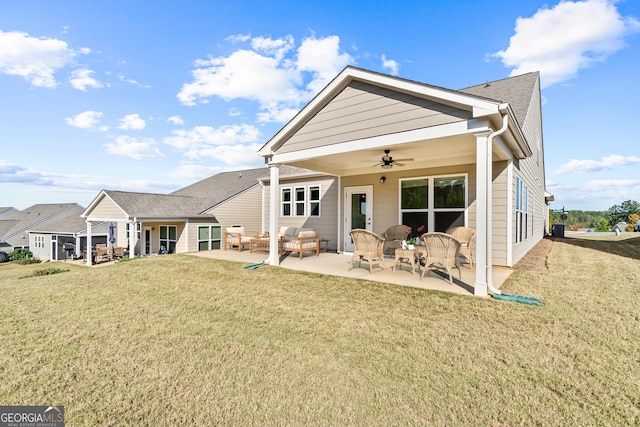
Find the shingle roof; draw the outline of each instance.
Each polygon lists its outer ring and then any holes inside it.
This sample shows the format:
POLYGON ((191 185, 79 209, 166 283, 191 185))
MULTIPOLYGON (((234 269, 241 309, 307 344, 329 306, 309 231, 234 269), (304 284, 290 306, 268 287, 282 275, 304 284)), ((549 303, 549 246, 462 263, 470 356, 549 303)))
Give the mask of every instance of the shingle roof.
POLYGON ((501 102, 509 102, 518 122, 522 126, 526 117, 531 101, 535 86, 539 78, 539 71, 525 74, 470 87, 459 90, 461 92, 501 102))
POLYGON ((86 221, 80 216, 85 209, 77 204, 63 213, 54 217, 50 220, 29 228, 29 231, 34 232, 78 233, 86 229, 86 221))
POLYGON ((24 245, 22 237, 26 237, 26 231, 36 227, 40 227, 47 222, 51 221, 58 217, 64 217, 68 211, 73 211, 69 217, 73 216, 74 209, 79 205, 72 203, 65 204, 36 204, 22 211, 18 211, 7 218, 0 221, 0 233, 0 240, 8 243, 14 246, 20 246, 24 245), (6 226, 10 223, 9 227, 6 226))
POLYGON ((203 199, 187 196, 144 193, 104 190, 104 193, 108 196, 130 216, 135 217, 197 217, 207 204, 203 199))
POLYGON ((210 177, 173 192, 171 195, 178 196, 186 196, 201 199, 204 204, 202 209, 212 207, 258 184, 258 180, 270 175, 268 168, 260 168, 237 171, 223 172, 210 177))

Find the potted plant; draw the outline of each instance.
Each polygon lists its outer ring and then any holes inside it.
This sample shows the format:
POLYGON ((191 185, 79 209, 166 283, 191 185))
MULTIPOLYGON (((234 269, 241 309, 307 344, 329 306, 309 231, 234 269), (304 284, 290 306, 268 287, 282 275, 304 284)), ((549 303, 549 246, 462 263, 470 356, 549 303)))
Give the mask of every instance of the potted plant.
POLYGON ((407 249, 412 250, 415 248, 415 244, 416 240, 414 237, 410 237, 407 241, 407 249))

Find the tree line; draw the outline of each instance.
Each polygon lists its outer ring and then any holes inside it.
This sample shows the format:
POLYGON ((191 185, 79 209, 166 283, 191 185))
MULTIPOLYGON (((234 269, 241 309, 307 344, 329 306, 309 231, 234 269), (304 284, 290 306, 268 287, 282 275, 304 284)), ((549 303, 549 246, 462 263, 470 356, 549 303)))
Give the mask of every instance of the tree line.
POLYGON ((633 226, 640 218, 640 203, 632 200, 627 200, 618 205, 614 205, 606 211, 595 211, 565 210, 566 220, 562 221, 563 210, 552 210, 550 213, 550 220, 552 224, 560 224, 564 223, 567 230, 574 230, 588 228, 598 231, 609 231, 617 224, 623 222, 627 222, 627 231, 633 231, 633 226))

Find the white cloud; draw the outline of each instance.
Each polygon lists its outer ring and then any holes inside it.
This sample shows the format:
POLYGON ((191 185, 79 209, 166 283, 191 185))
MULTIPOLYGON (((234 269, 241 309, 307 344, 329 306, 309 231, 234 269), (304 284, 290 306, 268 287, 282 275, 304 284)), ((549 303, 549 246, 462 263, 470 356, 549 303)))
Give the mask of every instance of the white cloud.
POLYGON ((140 130, 145 128, 146 124, 144 120, 137 114, 130 114, 125 116, 121 119, 120 126, 118 126, 119 129, 128 130, 140 130))
POLYGON ((106 148, 108 153, 132 158, 138 160, 145 158, 163 158, 165 157, 156 146, 155 141, 151 138, 135 138, 124 135, 116 137, 115 143, 109 143, 104 145, 106 148))
POLYGON ((605 61, 608 57, 624 47, 624 37, 640 29, 640 23, 636 18, 620 16, 613 0, 586 0, 584 1, 563 1, 552 8, 544 7, 540 9, 530 18, 518 18, 516 22, 515 33, 510 40, 509 47, 505 50, 497 52, 494 56, 500 58, 505 66, 512 68, 511 76, 540 70, 543 87, 573 78, 580 70, 596 63, 605 61))
POLYGON ((630 190, 636 187, 640 186, 640 180, 594 180, 586 183, 585 189, 590 192, 617 190, 630 190))
MULTIPOLYGON (((78 114, 74 116, 69 118, 65 118, 65 121, 70 125, 78 128, 85 129, 91 129, 95 127, 103 116, 103 113, 101 112, 89 110, 78 114)), ((101 128, 101 130, 106 130, 106 128, 101 128)))
POLYGON ((561 175, 569 173, 582 172, 594 172, 622 168, 633 164, 640 163, 640 157, 632 156, 625 156, 615 154, 602 158, 602 161, 590 160, 579 160, 573 159, 568 162, 561 165, 559 169, 554 172, 554 175, 561 175))
POLYGON ((399 73, 399 64, 394 60, 387 59, 385 55, 382 55, 381 60, 382 58, 382 66, 392 75, 397 76, 399 73))
POLYGON ((242 113, 242 111, 237 108, 233 107, 228 110, 229 117, 236 117, 241 115, 242 113))
POLYGON ((240 49, 225 57, 210 58, 195 61, 196 68, 192 71, 193 81, 183 85, 177 97, 182 104, 189 105, 208 102, 208 98, 216 96, 226 100, 241 98, 257 101, 263 111, 259 116, 260 121, 272 121, 291 118, 291 111, 297 111, 302 103, 307 101, 326 85, 334 76, 352 60, 351 56, 340 51, 340 39, 336 35, 323 38, 309 37, 303 40, 299 47, 295 50, 295 41, 291 35, 278 39, 258 37, 252 39, 235 36, 232 41, 251 41, 251 49, 240 49))
POLYGON ((178 115, 174 116, 172 116, 167 119, 167 122, 171 123, 175 125, 184 125, 184 120, 178 115))
MULTIPOLYGON (((215 128, 207 126, 198 126, 188 130, 173 130, 173 136, 165 138, 163 142, 184 152, 185 157, 192 158, 210 157, 214 158, 218 157, 222 146, 236 147, 239 152, 245 149, 243 144, 254 143, 259 139, 260 131, 252 125, 239 125, 223 126, 219 128, 215 128)), ((257 156, 256 152, 257 148, 252 153, 253 156, 257 156)))
POLYGON ((57 39, 41 38, 33 37, 26 33, 17 31, 7 32, 0 30, 0 72, 5 74, 21 76, 34 87, 45 87, 52 88, 57 86, 57 82, 54 76, 55 72, 72 64, 74 58, 78 53, 83 54, 89 53, 91 49, 83 48, 76 52, 68 46, 66 42, 57 39))
POLYGON ((75 88, 82 91, 86 91, 88 86, 89 87, 99 88, 103 87, 103 84, 93 78, 94 71, 86 69, 73 70, 70 80, 71 85, 75 88))
POLYGON ((348 53, 340 53, 340 40, 338 36, 330 36, 323 38, 316 38, 312 36, 304 39, 298 49, 297 66, 300 71, 307 71, 313 73, 313 80, 307 86, 311 93, 311 97, 322 89, 346 66, 354 59, 348 53))
POLYGON ((187 153, 185 157, 193 158, 202 157, 206 157, 214 159, 218 161, 222 164, 233 166, 234 169, 254 168, 264 164, 264 159, 258 156, 257 153, 262 144, 253 143, 244 145, 225 145, 213 147, 206 147, 201 149, 197 152, 197 156, 192 156, 187 153))
POLYGON ((237 43, 246 42, 250 40, 252 35, 248 34, 238 34, 236 35, 229 36, 225 39, 233 43, 237 43))

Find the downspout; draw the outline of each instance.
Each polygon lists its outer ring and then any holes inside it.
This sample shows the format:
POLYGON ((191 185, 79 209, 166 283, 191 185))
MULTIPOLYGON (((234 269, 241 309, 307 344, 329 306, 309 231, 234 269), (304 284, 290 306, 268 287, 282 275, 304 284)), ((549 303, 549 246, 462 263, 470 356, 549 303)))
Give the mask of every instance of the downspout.
MULTIPOLYGON (((501 294, 501 291, 493 287, 492 278, 492 264, 493 260, 492 251, 492 244, 493 234, 492 232, 487 241, 486 245, 487 257, 487 283, 489 292, 493 294, 501 294)), ((495 131, 488 136, 487 164, 492 164, 492 143, 494 138, 504 133, 508 127, 508 113, 504 113, 502 117, 503 121, 502 126, 499 130, 495 131)), ((486 217, 488 221, 492 222, 492 176, 487 176, 487 200, 488 198, 486 217)))

